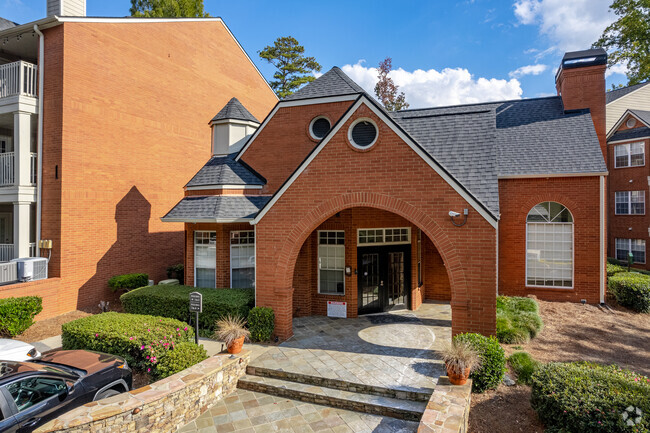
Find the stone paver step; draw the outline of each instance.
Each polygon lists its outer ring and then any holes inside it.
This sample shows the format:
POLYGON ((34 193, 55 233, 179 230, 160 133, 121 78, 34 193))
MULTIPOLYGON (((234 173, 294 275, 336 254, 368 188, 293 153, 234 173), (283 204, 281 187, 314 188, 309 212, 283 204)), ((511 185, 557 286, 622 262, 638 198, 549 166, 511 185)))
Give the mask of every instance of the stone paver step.
POLYGON ((407 390, 403 387, 397 388, 390 388, 358 383, 336 379, 299 373, 248 365, 246 373, 250 376, 258 376, 305 384, 346 391, 379 396, 403 400, 409 400, 421 402, 428 402, 433 391, 433 388, 427 391, 417 390, 407 390))
POLYGON ((279 397, 285 397, 310 403, 330 406, 336 408, 412 421, 419 421, 426 407, 426 402, 416 401, 350 391, 305 383, 296 382, 261 376, 246 375, 238 380, 238 388, 268 394, 279 397))

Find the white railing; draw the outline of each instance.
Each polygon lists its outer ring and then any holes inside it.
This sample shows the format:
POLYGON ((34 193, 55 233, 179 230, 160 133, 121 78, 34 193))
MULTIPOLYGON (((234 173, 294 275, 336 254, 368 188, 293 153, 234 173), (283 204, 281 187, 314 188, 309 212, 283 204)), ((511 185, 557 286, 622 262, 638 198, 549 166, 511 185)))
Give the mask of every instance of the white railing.
POLYGON ((8 152, 4 153, 0 153, 0 186, 13 185, 14 183, 14 152, 8 152))
POLYGON ((37 153, 32 152, 30 155, 30 181, 31 185, 36 185, 37 179, 37 153))
POLYGON ((28 62, 20 61, 16 62, 0 65, 0 98, 19 95, 37 97, 37 66, 28 62))
POLYGON ((37 257, 36 254, 36 243, 29 243, 29 257, 37 257))
POLYGON ((7 262, 15 258, 14 253, 14 244, 0 244, 0 262, 7 262))

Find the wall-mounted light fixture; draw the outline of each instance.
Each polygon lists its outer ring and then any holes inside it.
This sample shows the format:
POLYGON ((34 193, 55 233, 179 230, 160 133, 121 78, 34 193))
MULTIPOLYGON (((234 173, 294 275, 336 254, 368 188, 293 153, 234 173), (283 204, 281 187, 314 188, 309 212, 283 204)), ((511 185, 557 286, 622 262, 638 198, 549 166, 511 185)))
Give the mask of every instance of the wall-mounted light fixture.
POLYGON ((468 210, 466 207, 463 212, 464 217, 463 221, 459 223, 455 221, 455 218, 459 217, 460 213, 453 211, 449 211, 449 216, 451 221, 455 226, 460 227, 464 225, 467 222, 468 210))

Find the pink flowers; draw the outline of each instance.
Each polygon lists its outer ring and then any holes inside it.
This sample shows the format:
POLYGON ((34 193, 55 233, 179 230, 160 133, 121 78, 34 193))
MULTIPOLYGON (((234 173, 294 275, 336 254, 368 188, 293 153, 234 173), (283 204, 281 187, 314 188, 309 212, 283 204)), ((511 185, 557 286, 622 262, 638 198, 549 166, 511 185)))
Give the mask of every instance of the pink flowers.
POLYGON ((95 337, 98 337, 100 335, 97 333, 96 332, 95 337))

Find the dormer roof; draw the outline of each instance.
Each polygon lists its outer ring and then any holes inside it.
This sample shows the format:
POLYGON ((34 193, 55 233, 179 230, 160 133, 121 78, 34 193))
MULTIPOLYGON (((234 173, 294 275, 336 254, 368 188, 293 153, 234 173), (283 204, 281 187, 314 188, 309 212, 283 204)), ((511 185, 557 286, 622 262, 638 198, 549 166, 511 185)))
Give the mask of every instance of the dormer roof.
POLYGON ((238 120, 254 122, 259 124, 260 123, 243 105, 237 98, 233 97, 228 102, 214 117, 210 123, 222 120, 238 120))
POLYGON ((331 96, 338 96, 364 93, 363 89, 351 79, 338 67, 333 67, 332 69, 315 80, 284 99, 289 100, 308 99, 331 96))

